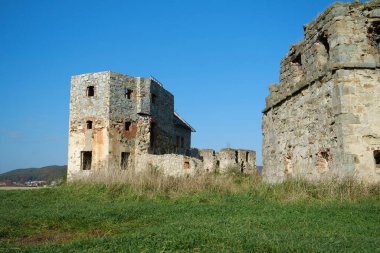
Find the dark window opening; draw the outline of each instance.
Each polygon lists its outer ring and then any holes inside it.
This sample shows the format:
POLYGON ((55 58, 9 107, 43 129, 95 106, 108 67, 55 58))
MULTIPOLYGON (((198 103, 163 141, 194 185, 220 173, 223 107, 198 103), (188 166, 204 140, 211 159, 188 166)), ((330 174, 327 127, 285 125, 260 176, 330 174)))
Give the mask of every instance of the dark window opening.
POLYGON ((371 26, 370 26, 368 30, 369 36, 372 40, 375 45, 373 46, 377 46, 378 53, 380 53, 380 21, 375 21, 377 22, 373 22, 371 26))
POLYGON ((216 162, 216 167, 219 168, 220 166, 220 161, 218 159, 216 162))
POLYGON ((327 161, 328 163, 329 159, 329 155, 328 152, 321 152, 321 157, 327 161))
POLYGON ((87 129, 92 129, 92 121, 87 121, 86 123, 87 129))
POLYGON ((89 97, 94 96, 94 86, 88 86, 87 89, 87 96, 89 97))
POLYGON ((297 57, 296 55, 292 61, 292 63, 296 64, 300 66, 302 66, 301 54, 297 54, 297 57))
POLYGON ((125 129, 126 131, 130 131, 131 129, 131 122, 127 121, 126 123, 125 121, 125 129))
POLYGON ((131 99, 132 98, 133 90, 129 89, 126 89, 125 95, 127 99, 131 99))
POLYGON ((176 147, 178 147, 179 149, 180 145, 180 137, 178 136, 176 136, 176 147))
POLYGON ((190 162, 189 161, 185 161, 184 164, 184 169, 189 169, 190 167, 190 162))
POLYGON ((329 54, 330 48, 328 41, 328 37, 325 31, 323 34, 319 36, 318 41, 323 45, 325 49, 327 54, 329 54))
POLYGON ((89 170, 91 169, 92 157, 92 152, 90 151, 82 151, 81 154, 81 169, 84 170, 89 170))
POLYGON ((181 137, 181 148, 184 148, 184 137, 181 137))
POLYGON ((151 100, 154 105, 157 101, 157 95, 153 93, 151 95, 151 100))
POLYGON ((380 150, 375 150, 373 154, 374 154, 374 158, 376 167, 380 167, 380 150))
POLYGON ((120 166, 122 170, 126 170, 128 168, 128 164, 130 153, 128 152, 121 152, 121 161, 120 166))
POLYGON ((235 163, 238 163, 238 151, 235 151, 235 163))
POLYGON ((156 135, 156 131, 155 127, 156 129, 155 123, 151 123, 150 132, 150 147, 153 147, 155 143, 156 136, 154 135, 156 135))
POLYGON ((248 162, 249 158, 249 152, 246 152, 246 162, 248 162))
POLYGON ((215 151, 213 151, 213 155, 215 158, 216 154, 215 151))

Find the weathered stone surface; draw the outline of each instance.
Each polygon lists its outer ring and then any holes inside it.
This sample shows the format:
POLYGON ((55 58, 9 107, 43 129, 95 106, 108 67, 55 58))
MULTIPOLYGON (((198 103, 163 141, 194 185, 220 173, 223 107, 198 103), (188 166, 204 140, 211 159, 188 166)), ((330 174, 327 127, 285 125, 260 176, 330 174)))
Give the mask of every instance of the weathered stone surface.
POLYGON ((305 27, 305 39, 301 43, 292 46, 289 53, 281 62, 280 85, 270 85, 270 93, 266 100, 266 107, 263 112, 263 152, 264 176, 268 181, 277 182, 289 177, 303 177, 314 180, 329 177, 353 176, 368 182, 380 182, 380 176, 374 155, 380 147, 380 59, 379 55, 380 21, 375 18, 380 7, 380 1, 372 1, 365 3, 338 3, 329 8, 315 20, 305 27))

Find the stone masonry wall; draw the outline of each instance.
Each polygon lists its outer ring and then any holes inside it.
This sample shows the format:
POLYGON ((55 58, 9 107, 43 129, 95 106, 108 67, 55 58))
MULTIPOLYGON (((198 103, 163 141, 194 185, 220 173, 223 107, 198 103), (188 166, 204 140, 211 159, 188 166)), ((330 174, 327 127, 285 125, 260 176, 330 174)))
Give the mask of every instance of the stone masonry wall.
POLYGON ((365 181, 380 181, 374 154, 379 145, 380 137, 379 116, 380 118, 379 101, 380 94, 379 73, 380 61, 378 45, 379 41, 380 1, 372 1, 365 3, 335 4, 329 8, 314 21, 305 27, 305 41, 292 46, 289 53, 281 62, 280 84, 271 86, 269 95, 266 100, 266 107, 263 112, 263 152, 264 174, 267 180, 277 182, 289 177, 299 176, 314 179, 332 177, 355 176, 365 181))
POLYGON ((228 149, 223 149, 217 152, 211 149, 199 149, 199 155, 203 162, 203 168, 206 172, 210 172, 216 170, 222 173, 224 173, 233 168, 238 169, 243 173, 248 174, 252 174, 256 173, 256 152, 251 150, 234 149, 226 148, 228 149))
POLYGON ((81 174, 87 175, 91 172, 86 170, 81 170, 81 151, 92 151, 92 170, 94 171, 108 168, 109 126, 108 116, 109 112, 109 97, 110 95, 108 85, 110 72, 99 72, 101 73, 86 74, 72 77, 71 84, 69 136, 68 165, 68 178, 69 180, 81 174), (86 94, 88 86, 94 86, 94 96, 88 97, 86 94), (93 125, 92 129, 86 129, 86 122, 91 120, 93 125), (86 108, 86 110, 80 110, 80 108, 86 108))
POLYGON ((193 157, 176 154, 152 155, 154 154, 142 154, 137 158, 136 167, 136 171, 140 172, 145 170, 149 170, 153 169, 161 172, 165 175, 172 176, 178 176, 197 175, 205 173, 216 173, 214 172, 225 173, 232 169, 236 169, 245 174, 252 174, 256 173, 256 154, 254 151, 238 149, 223 149, 219 152, 209 149, 199 149, 199 157, 193 157))
POLYGON ((109 71, 105 72, 85 74, 72 77, 71 88, 70 112, 68 180, 83 179, 96 172, 114 172, 126 170, 142 171, 149 169, 156 169, 169 176, 185 176, 214 171, 214 168, 224 173, 231 167, 239 168, 241 172, 252 174, 255 170, 255 152, 247 150, 240 150, 226 149, 216 153, 212 151, 212 157, 208 157, 204 153, 202 158, 197 149, 191 149, 191 132, 195 130, 177 114, 174 117, 174 98, 172 94, 164 89, 161 84, 151 78, 132 77, 114 72, 109 71), (178 148, 177 136, 181 138, 181 144, 178 148))

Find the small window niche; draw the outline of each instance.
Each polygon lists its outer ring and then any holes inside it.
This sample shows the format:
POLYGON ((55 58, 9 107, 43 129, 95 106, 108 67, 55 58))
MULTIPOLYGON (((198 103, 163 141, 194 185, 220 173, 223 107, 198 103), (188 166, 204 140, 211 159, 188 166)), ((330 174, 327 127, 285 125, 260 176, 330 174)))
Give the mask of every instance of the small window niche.
POLYGON ((188 161, 184 161, 184 169, 190 169, 190 162, 188 161))
POLYGON ((380 150, 374 150, 373 154, 374 158, 374 160, 376 168, 380 168, 380 150))
POLYGON ((301 67, 302 66, 302 62, 301 55, 299 52, 292 60, 292 63, 297 66, 301 67))
POLYGON ((126 170, 128 169, 130 153, 128 152, 121 152, 121 159, 120 166, 122 170, 126 170))
POLYGON ((86 91, 86 95, 89 97, 93 97, 95 92, 95 90, 94 86, 88 86, 86 91))
POLYGON ((124 125, 125 131, 130 132, 131 130, 131 122, 130 121, 126 121, 124 125))
POLYGON ((368 30, 370 40, 372 45, 377 48, 377 53, 380 54, 380 21, 376 21, 372 23, 368 30))
POLYGON ((326 149, 318 153, 317 154, 317 168, 319 173, 324 173, 328 171, 329 171, 329 164, 331 159, 330 154, 330 150, 328 149, 326 149))
POLYGON ((325 52, 327 55, 328 56, 329 56, 330 50, 330 45, 329 45, 327 32, 323 32, 318 38, 318 42, 323 45, 325 52))
POLYGON ((151 97, 152 104, 156 104, 157 102, 157 95, 153 93, 152 92, 151 97))
POLYGON ((319 68, 327 64, 329 60, 330 48, 330 46, 328 40, 328 35, 326 31, 324 32, 323 32, 319 35, 315 44, 315 51, 316 49, 315 56, 315 61, 317 65, 319 68))
POLYGON ((126 88, 125 93, 125 97, 128 99, 132 99, 133 94, 133 90, 126 88))
POLYGON ((249 158, 249 152, 246 152, 246 161, 248 164, 249 158))
POLYGON ((92 151, 82 151, 81 154, 81 170, 91 170, 92 158, 92 151))
POLYGON ((90 121, 86 121, 86 128, 89 130, 93 128, 93 122, 89 120, 90 121))

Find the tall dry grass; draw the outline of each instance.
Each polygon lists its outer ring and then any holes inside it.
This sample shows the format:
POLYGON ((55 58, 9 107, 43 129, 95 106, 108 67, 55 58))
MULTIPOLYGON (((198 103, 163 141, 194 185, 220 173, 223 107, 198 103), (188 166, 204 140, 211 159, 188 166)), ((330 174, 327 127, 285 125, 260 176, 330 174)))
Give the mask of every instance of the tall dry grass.
POLYGON ((254 198, 261 198, 277 200, 287 202, 317 200, 346 201, 358 201, 363 199, 372 198, 380 200, 380 184, 375 184, 369 185, 351 178, 339 179, 334 179, 312 182, 301 179, 290 179, 278 184, 270 184, 263 181, 260 175, 246 175, 238 173, 236 169, 231 168, 229 173, 223 174, 208 173, 194 176, 172 177, 166 176, 154 169, 149 170, 137 173, 133 171, 103 172, 95 172, 83 181, 75 182, 70 184, 102 185, 111 191, 120 192, 129 192, 141 196, 149 196, 151 197, 165 195, 171 197, 177 197, 185 194, 204 193, 232 194, 245 192, 254 198))

